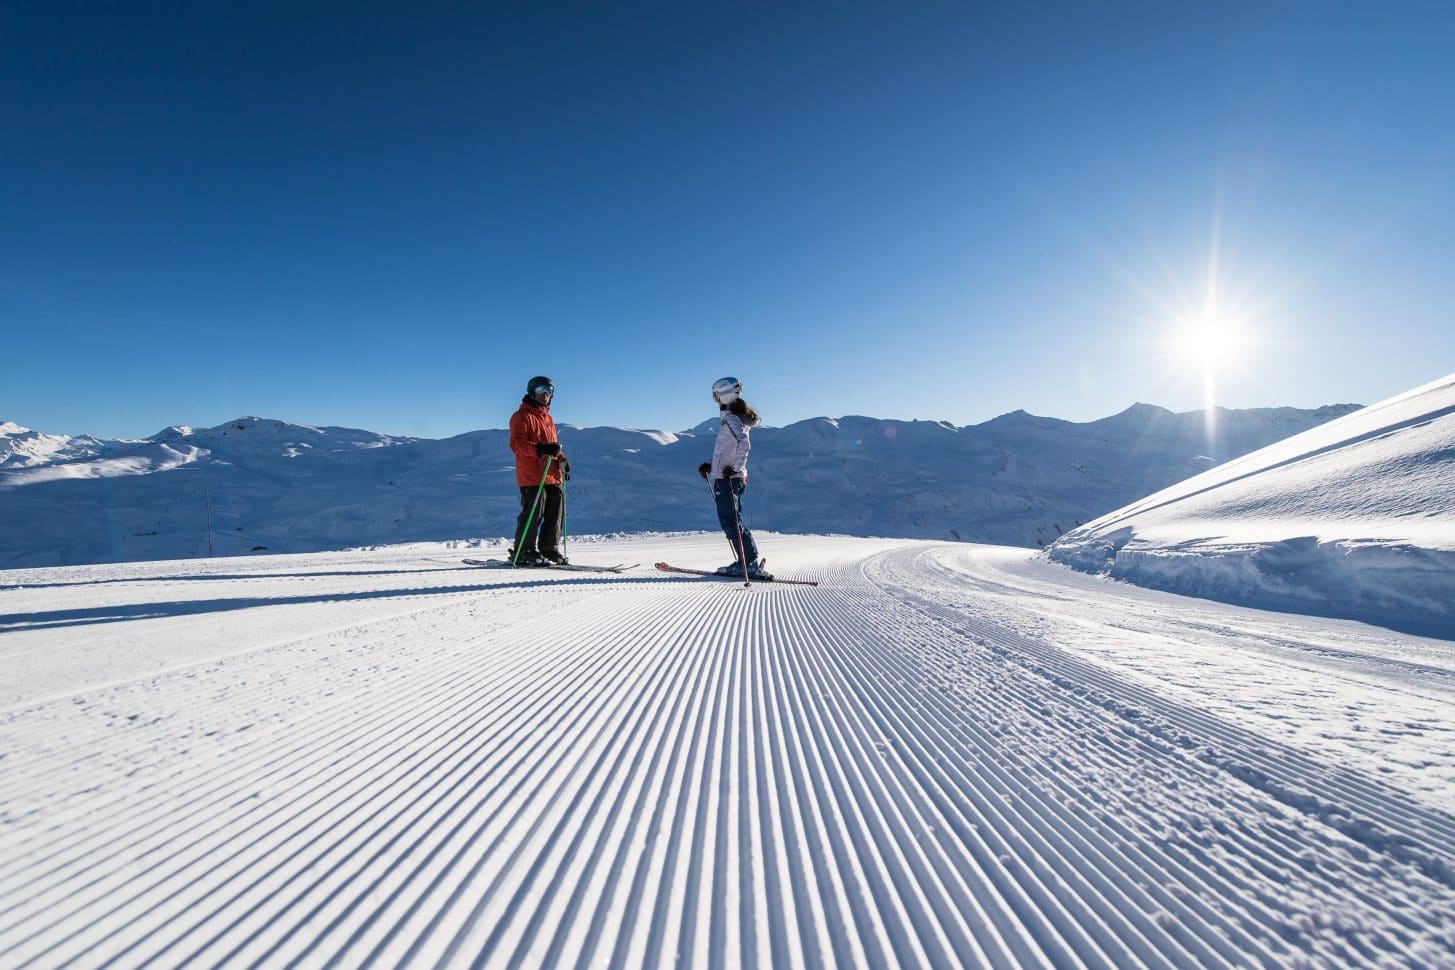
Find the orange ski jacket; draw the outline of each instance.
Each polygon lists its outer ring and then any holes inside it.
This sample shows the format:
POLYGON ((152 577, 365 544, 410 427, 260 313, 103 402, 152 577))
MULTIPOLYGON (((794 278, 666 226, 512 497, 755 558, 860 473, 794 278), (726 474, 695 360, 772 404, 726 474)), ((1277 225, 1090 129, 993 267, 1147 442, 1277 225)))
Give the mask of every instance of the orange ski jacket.
MULTIPOLYGON (((537 455, 535 446, 539 443, 558 442, 557 432, 548 406, 543 407, 530 401, 523 401, 509 421, 509 446, 515 456, 516 481, 519 486, 539 486, 547 458, 537 455)), ((551 468, 545 480, 547 484, 562 484, 562 476, 557 461, 551 463, 551 468)))

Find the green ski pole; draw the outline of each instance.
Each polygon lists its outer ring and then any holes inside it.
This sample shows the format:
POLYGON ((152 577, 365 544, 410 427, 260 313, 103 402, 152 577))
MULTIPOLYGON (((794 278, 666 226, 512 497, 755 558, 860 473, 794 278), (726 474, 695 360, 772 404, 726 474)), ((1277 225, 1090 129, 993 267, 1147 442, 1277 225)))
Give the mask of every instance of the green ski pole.
POLYGON ((514 555, 512 559, 512 567, 516 566, 523 543, 524 537, 530 533, 536 509, 539 505, 545 482, 551 464, 555 456, 548 456, 534 500, 524 529, 521 534, 517 536, 514 555))

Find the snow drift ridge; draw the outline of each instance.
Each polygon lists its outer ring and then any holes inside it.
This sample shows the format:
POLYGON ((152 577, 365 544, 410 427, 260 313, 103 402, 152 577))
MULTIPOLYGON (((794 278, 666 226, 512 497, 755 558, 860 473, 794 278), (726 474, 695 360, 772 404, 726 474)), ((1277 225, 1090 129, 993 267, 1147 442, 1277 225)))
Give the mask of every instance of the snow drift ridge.
POLYGON ((1067 533, 1048 550, 1053 561, 1146 586, 1247 605, 1360 619, 1403 630, 1455 638, 1455 428, 1455 375, 1451 375, 1269 446, 1167 488, 1067 533))

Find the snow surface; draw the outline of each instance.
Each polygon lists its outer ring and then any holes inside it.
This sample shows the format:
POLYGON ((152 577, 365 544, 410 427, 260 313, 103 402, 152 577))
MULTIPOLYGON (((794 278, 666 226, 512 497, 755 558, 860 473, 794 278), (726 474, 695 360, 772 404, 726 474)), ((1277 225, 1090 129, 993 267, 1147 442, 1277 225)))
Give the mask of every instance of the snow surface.
MULTIPOLYGON (((444 440, 398 438, 355 429, 316 427, 251 417, 204 430, 175 425, 141 442, 51 441, 48 461, 33 447, 24 461, 0 466, 0 568, 335 549, 356 545, 511 533, 520 507, 506 431, 480 431, 444 440)), ((857 417, 821 418, 755 431, 746 513, 753 528, 768 530, 989 541, 1037 548, 1077 525, 1213 465, 1201 411, 1178 415, 1150 405, 1135 405, 1117 416, 1080 424, 1016 412, 976 426, 857 417)), ((573 465, 567 523, 577 533, 676 531, 712 526, 716 513, 695 468, 711 454, 716 418, 686 433, 560 426, 573 465)), ((1354 410, 1350 404, 1308 411, 1283 408, 1218 412, 1218 456, 1245 453, 1354 410)))
MULTIPOLYGON (((318 554, 12 570, 0 577, 0 966, 578 965, 1042 967, 1455 966, 1455 644, 1330 620, 1192 600, 1067 570, 1025 550, 903 540, 762 536, 763 549, 780 575, 820 579, 818 588, 668 577, 644 567, 619 575, 470 569, 459 559, 501 552, 489 542, 429 544, 318 554)), ((726 551, 720 535, 679 535, 576 542, 577 561, 714 565, 726 551)))
POLYGON ((1047 553, 1055 561, 1147 586, 1258 606, 1364 619, 1409 631, 1455 638, 1455 375, 1451 375, 1226 463, 1119 509, 1065 535, 1047 553))

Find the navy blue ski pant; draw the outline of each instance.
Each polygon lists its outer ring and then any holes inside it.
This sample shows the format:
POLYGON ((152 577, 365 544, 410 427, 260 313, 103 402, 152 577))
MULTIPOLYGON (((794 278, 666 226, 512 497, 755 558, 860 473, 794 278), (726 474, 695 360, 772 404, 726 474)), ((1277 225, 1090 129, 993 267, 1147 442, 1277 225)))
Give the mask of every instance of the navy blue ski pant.
POLYGON ((742 524, 741 507, 741 498, 746 486, 741 476, 730 479, 712 479, 711 484, 719 521, 730 544, 735 562, 740 558, 739 535, 749 564, 756 563, 760 557, 752 533, 742 524))

